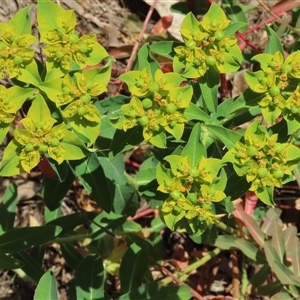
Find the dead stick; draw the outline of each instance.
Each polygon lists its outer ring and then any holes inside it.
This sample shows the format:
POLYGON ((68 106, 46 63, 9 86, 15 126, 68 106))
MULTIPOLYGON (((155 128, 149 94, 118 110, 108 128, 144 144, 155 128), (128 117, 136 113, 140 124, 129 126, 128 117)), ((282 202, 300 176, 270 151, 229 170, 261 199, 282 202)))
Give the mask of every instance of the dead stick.
MULTIPOLYGON (((146 29, 158 0, 154 0, 152 4, 149 9, 148 13, 144 22, 141 30, 134 46, 132 50, 132 52, 127 64, 126 69, 125 67, 124 73, 128 72, 131 68, 135 57, 139 47, 142 41, 144 33, 145 33, 146 29)), ((123 82, 122 82, 119 87, 115 93, 115 94, 119 94, 123 87, 123 82)))
MULTIPOLYGON (((185 283, 175 276, 174 276, 172 272, 169 271, 169 270, 162 266, 158 264, 157 264, 161 271, 174 280, 177 284, 181 285, 185 285, 185 283)), ((199 293, 192 288, 190 286, 190 291, 194 298, 194 299, 198 300, 202 300, 203 298, 199 293)))
POLYGON ((280 18, 277 14, 273 13, 270 9, 263 1, 264 0, 257 0, 258 3, 269 13, 280 23, 285 26, 298 35, 300 35, 300 31, 297 30, 287 23, 280 18))
POLYGON ((149 10, 145 20, 143 24, 143 26, 140 32, 137 40, 134 46, 130 57, 128 61, 127 65, 125 69, 125 72, 127 72, 131 69, 133 62, 134 59, 137 52, 138 48, 142 41, 144 33, 145 33, 146 29, 151 17, 158 0, 154 0, 149 10))

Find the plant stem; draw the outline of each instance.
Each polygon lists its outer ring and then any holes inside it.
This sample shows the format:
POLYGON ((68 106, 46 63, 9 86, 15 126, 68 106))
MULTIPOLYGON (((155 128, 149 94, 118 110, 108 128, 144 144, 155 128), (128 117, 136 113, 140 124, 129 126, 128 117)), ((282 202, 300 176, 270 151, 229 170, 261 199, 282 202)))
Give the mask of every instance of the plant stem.
POLYGON ((222 222, 218 222, 216 225, 219 229, 231 235, 235 236, 239 236, 239 231, 229 226, 222 222))
MULTIPOLYGON (((205 264, 214 257, 218 255, 221 251, 221 249, 219 248, 215 248, 215 249, 211 251, 206 255, 200 259, 186 267, 182 273, 182 275, 180 275, 179 280, 184 282, 189 277, 189 273, 194 270, 205 264)), ((161 280, 161 284, 166 285, 172 282, 173 278, 169 277, 168 277, 161 280)))
POLYGON ((241 292, 240 299, 242 300, 246 299, 247 288, 248 284, 248 280, 247 271, 245 267, 245 257, 243 253, 240 253, 240 254, 242 258, 242 270, 241 287, 241 292))
POLYGON ((237 255, 237 251, 232 251, 230 256, 232 265, 232 292, 233 298, 237 300, 240 299, 240 288, 239 273, 238 260, 237 255))

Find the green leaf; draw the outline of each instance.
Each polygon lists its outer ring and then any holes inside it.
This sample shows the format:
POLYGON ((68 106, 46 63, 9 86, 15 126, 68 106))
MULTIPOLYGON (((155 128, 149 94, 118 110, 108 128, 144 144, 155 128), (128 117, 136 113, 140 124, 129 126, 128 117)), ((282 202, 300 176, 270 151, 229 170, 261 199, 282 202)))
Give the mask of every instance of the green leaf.
POLYGON ((265 187, 262 192, 255 191, 255 193, 261 201, 270 206, 273 205, 274 205, 274 199, 273 195, 274 191, 274 186, 270 187, 265 187))
POLYGON ((245 255, 251 259, 259 264, 265 264, 267 263, 265 255, 260 250, 257 246, 252 243, 241 238, 236 238, 235 241, 235 247, 242 251, 245 255))
POLYGON ((276 251, 272 246, 270 241, 266 241, 264 244, 264 248, 266 253, 266 257, 269 265, 280 281, 283 285, 288 284, 299 286, 300 286, 300 281, 299 277, 297 277, 284 265, 280 263, 280 259, 276 251))
POLYGON ((218 236, 214 244, 214 246, 215 246, 223 250, 230 250, 230 249, 235 247, 235 237, 228 235, 218 235, 218 236))
POLYGON ((82 260, 78 267, 75 275, 76 285, 77 299, 92 300, 100 300, 104 299, 104 290, 105 276, 102 259, 99 255, 95 254, 90 254, 82 260))
POLYGON ((104 211, 97 216, 93 219, 93 223, 90 225, 89 232, 93 240, 101 239, 102 238, 108 234, 107 231, 104 231, 103 228, 111 232, 118 228, 126 221, 126 217, 121 215, 116 214, 112 212, 109 213, 109 214, 104 211))
POLYGON ((241 134, 237 132, 220 126, 214 125, 206 125, 207 130, 215 137, 226 146, 228 150, 229 150, 235 147, 236 143, 242 138, 242 135, 241 134))
POLYGON ((152 156, 147 159, 143 161, 136 176, 135 177, 135 182, 138 189, 141 186, 145 186, 150 182, 156 178, 156 168, 159 161, 153 156, 152 156))
POLYGON ((284 261, 285 249, 284 236, 282 230, 282 229, 276 221, 274 221, 273 220, 271 229, 272 235, 272 244, 278 255, 281 263, 285 262, 284 261))
POLYGON ((36 245, 38 246, 33 246, 30 251, 29 255, 33 258, 34 258, 37 263, 41 266, 42 266, 45 253, 45 246, 43 245, 36 245))
POLYGON ((294 226, 288 226, 286 230, 284 231, 285 247, 286 251, 286 255, 288 259, 292 260, 292 250, 294 246, 293 241, 295 236, 297 236, 297 228, 294 226))
POLYGON ((45 206, 44 215, 44 219, 45 223, 51 222, 52 221, 62 216, 62 211, 61 206, 56 209, 52 211, 51 211, 46 207, 45 206))
POLYGON ((200 123, 197 123, 193 128, 191 134, 187 143, 183 149, 181 156, 188 156, 190 160, 191 166, 192 167, 197 167, 202 156, 206 157, 206 150, 200 140, 201 134, 201 127, 200 123))
POLYGON ((201 79, 199 83, 200 85, 201 90, 203 99, 205 104, 207 108, 210 112, 216 112, 217 107, 218 103, 218 95, 219 79, 219 75, 216 71, 212 70, 209 70, 201 79))
POLYGON ((65 148, 66 152, 64 154, 64 158, 67 160, 78 160, 83 158, 88 155, 88 152, 84 143, 72 132, 68 130, 67 130, 63 139, 60 144, 65 148))
POLYGON ((16 269, 20 268, 24 266, 24 263, 18 260, 8 256, 4 253, 0 251, 0 268, 1 270, 6 269, 16 269))
MULTIPOLYGON (((224 0, 226 1, 222 1, 222 7, 223 7, 226 14, 231 20, 233 23, 234 24, 238 23, 238 22, 242 23, 247 26, 247 21, 248 23, 247 17, 244 12, 241 8, 236 2, 236 0, 224 0)), ((226 30, 228 28, 227 26, 226 30)))
POLYGON ((42 193, 43 200, 48 209, 52 211, 60 207, 61 203, 61 202, 68 192, 72 185, 76 177, 75 176, 70 170, 67 175, 63 182, 60 182, 60 181, 56 179, 50 178, 46 176, 43 177, 42 185, 42 189, 41 193, 42 193))
POLYGON ((254 287, 258 287, 262 285, 267 279, 269 276, 271 272, 270 266, 266 264, 262 266, 255 275, 251 277, 250 282, 254 287))
POLYGON ((20 163, 20 159, 18 153, 22 152, 21 151, 21 146, 13 139, 7 146, 4 151, 4 153, 1 164, 0 171, 0 175, 3 176, 12 176, 25 172, 20 163))
POLYGON ((0 125, 0 143, 2 143, 6 136, 10 128, 10 124, 5 123, 1 122, 0 125))
POLYGON ((238 31, 240 31, 242 32, 248 29, 249 26, 246 19, 246 22, 240 22, 238 21, 230 24, 225 30, 225 34, 226 36, 230 36, 234 34, 238 31))
POLYGON ((36 86, 38 86, 41 81, 41 79, 38 71, 38 67, 36 62, 35 59, 31 59, 33 60, 29 63, 25 65, 25 68, 20 68, 20 72, 17 77, 17 79, 21 81, 26 83, 30 83, 36 86))
POLYGON ((200 108, 196 105, 194 103, 190 102, 188 107, 184 110, 184 114, 187 118, 188 121, 193 120, 197 120, 205 122, 208 122, 210 119, 209 115, 208 115, 200 108))
POLYGON ((33 280, 37 282, 38 282, 43 275, 44 274, 44 270, 42 268, 42 264, 39 264, 35 258, 34 258, 29 254, 25 251, 20 251, 22 252, 15 253, 14 252, 13 257, 17 259, 23 263, 24 264, 21 268, 27 276, 28 276, 33 280))
POLYGON ((138 52, 138 64, 139 70, 143 70, 145 68, 150 71, 153 79, 154 77, 154 75, 157 69, 160 69, 159 63, 154 59, 150 56, 150 50, 149 43, 147 43, 143 45, 138 52))
MULTIPOLYGON (((277 293, 270 298, 270 300, 283 300, 281 299, 288 300, 292 300, 296 299, 289 294, 285 292, 279 292, 281 293, 277 293)), ((270 293, 266 296, 268 296, 273 293, 270 293)))
POLYGON ((24 88, 17 86, 13 86, 7 90, 8 92, 9 98, 11 102, 13 102, 14 105, 17 111, 18 110, 22 107, 23 103, 24 105, 25 100, 33 96, 35 91, 35 89, 33 88, 24 88))
POLYGON ((54 271, 55 267, 53 267, 47 271, 41 278, 36 288, 34 296, 34 300, 42 300, 40 299, 47 300, 59 300, 57 285, 56 280, 54 275, 54 271))
MULTIPOLYGON (((278 292, 281 290, 282 290, 283 286, 280 281, 277 280, 277 281, 269 283, 265 285, 258 287, 257 291, 259 295, 266 296, 268 296, 278 292)), ((283 299, 285 300, 285 298, 281 299, 283 300, 283 299)))
MULTIPOLYGON (((88 145, 89 146, 95 142, 100 133, 100 128, 101 120, 93 122, 88 120, 83 117, 83 118, 77 114, 72 117, 67 119, 69 122, 72 128, 77 132, 81 134, 86 138, 87 138, 89 142, 88 145)), ((97 112, 99 110, 95 109, 96 113, 97 112)))
POLYGON ((115 196, 114 192, 115 188, 113 182, 107 178, 98 158, 95 152, 84 159, 76 161, 69 162, 70 165, 75 175, 78 176, 82 184, 94 201, 96 201, 105 211, 110 212, 113 206, 113 200, 115 196))
POLYGON ((172 41, 162 41, 164 42, 160 42, 152 43, 150 46, 150 50, 152 53, 160 55, 168 58, 172 60, 173 60, 174 54, 175 54, 173 50, 176 47, 180 45, 181 45, 181 43, 172 41))
POLYGON ((245 212, 241 205, 238 205, 234 208, 236 208, 236 213, 239 219, 243 221, 248 230, 253 238, 259 246, 263 247, 264 243, 264 235, 260 228, 256 222, 252 217, 245 213, 245 212))
POLYGON ((27 117, 29 117, 31 118, 37 123, 43 124, 43 120, 52 118, 51 117, 51 113, 49 109, 43 96, 44 95, 38 94, 35 99, 34 99, 28 112, 27 117))
POLYGON ((115 187, 110 193, 114 195, 113 204, 113 209, 115 213, 129 215, 134 215, 138 207, 138 203, 137 194, 134 185, 129 181, 127 176, 125 176, 125 167, 124 158, 123 154, 117 154, 111 161, 106 157, 98 157, 99 162, 102 168, 107 179, 114 183, 115 187))
POLYGON ((55 225, 61 228, 60 236, 70 232, 78 226, 84 224, 94 217, 94 213, 85 213, 84 215, 81 213, 75 213, 64 216, 62 216, 51 221, 46 224, 49 225, 53 226, 55 225))
POLYGON ((51 100, 55 102, 58 101, 58 95, 62 88, 62 84, 63 80, 62 78, 57 78, 54 80, 42 82, 40 82, 37 87, 47 94, 47 97, 51 100))
POLYGON ((60 248, 63 256, 66 261, 67 265, 69 265, 72 269, 76 270, 83 259, 83 256, 76 250, 72 244, 66 242, 66 243, 61 244, 61 246, 60 248))
POLYGON ((30 246, 37 245, 44 243, 54 238, 61 233, 62 230, 60 226, 45 225, 40 227, 33 227, 13 229, 5 233, 0 236, 0 251, 14 253, 29 248, 30 246))
POLYGON ((295 234, 292 239, 291 248, 289 249, 291 257, 292 263, 292 267, 293 271, 296 276, 300 277, 300 242, 297 236, 295 234))
POLYGON ((261 227, 261 230, 267 235, 272 235, 272 231, 273 223, 276 223, 274 222, 281 224, 280 216, 282 211, 278 208, 269 208, 269 209, 264 217, 264 221, 261 227))
MULTIPOLYGON (((37 18, 39 29, 39 31, 43 37, 47 31, 55 29, 57 27, 56 22, 56 20, 59 15, 60 14, 65 12, 63 8, 49 0, 39 0, 38 3, 37 14, 37 18)), ((42 43, 43 39, 41 39, 42 43)))
POLYGON ((0 204, 0 235, 1 235, 9 230, 14 228, 15 215, 16 209, 16 205, 18 201, 18 197, 17 186, 15 183, 11 183, 6 189, 5 193, 0 204))
POLYGON ((278 50, 284 57, 284 52, 280 38, 278 36, 270 26, 265 25, 265 28, 268 35, 269 40, 266 46, 265 47, 264 53, 268 53, 274 55, 278 50))
POLYGON ((127 293, 133 290, 141 285, 143 277, 148 267, 148 254, 146 249, 138 246, 138 245, 134 243, 130 245, 130 246, 123 257, 120 267, 121 293, 127 293))
POLYGON ((137 127, 130 129, 125 132, 122 130, 117 130, 113 138, 110 149, 112 150, 114 155, 118 154, 118 153, 126 151, 132 149, 136 146, 140 144, 144 139, 142 133, 142 127, 138 126, 137 127))
POLYGON ((8 21, 8 24, 14 27, 16 31, 16 36, 20 37, 19 36, 27 34, 31 34, 31 24, 30 13, 34 5, 27 5, 27 6, 23 8, 16 12, 12 18, 8 21))

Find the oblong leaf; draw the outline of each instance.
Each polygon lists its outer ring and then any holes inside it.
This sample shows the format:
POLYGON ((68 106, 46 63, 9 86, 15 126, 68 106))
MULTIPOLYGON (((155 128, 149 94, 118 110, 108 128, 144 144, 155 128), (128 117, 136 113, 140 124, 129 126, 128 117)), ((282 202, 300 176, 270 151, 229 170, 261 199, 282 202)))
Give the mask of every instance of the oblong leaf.
POLYGON ((18 252, 27 248, 34 245, 38 245, 46 242, 51 240, 61 233, 62 229, 60 226, 49 225, 39 227, 21 228, 13 229, 7 232, 0 236, 0 250, 7 253, 11 253, 18 252))
POLYGON ((244 223, 254 240, 258 243, 259 246, 263 247, 264 243, 264 235, 260 228, 256 222, 250 215, 246 214, 243 208, 240 204, 239 204, 235 206, 235 207, 238 218, 244 223))
POLYGON ((15 217, 16 206, 18 199, 17 186, 15 183, 11 183, 7 188, 0 204, 0 235, 14 227, 14 223, 15 217))
POLYGON ((20 268, 24 266, 24 263, 18 260, 8 256, 4 253, 0 251, 0 268, 1 270, 6 269, 16 269, 20 268))
POLYGON ((15 253, 13 254, 14 258, 18 259, 20 261, 24 264, 21 268, 25 273, 28 276, 33 280, 37 282, 38 282, 43 275, 44 273, 44 271, 39 263, 29 254, 25 251, 20 251, 22 252, 15 253))
POLYGON ((148 267, 148 254, 146 249, 140 247, 134 242, 128 249, 123 257, 120 267, 121 293, 127 293, 137 288, 142 284, 142 280, 145 273, 148 267))
POLYGON ((214 125, 206 125, 206 127, 210 133, 214 136, 220 141, 230 150, 230 149, 235 147, 236 143, 240 140, 242 136, 241 134, 237 132, 220 126, 214 125))
POLYGON ((49 300, 59 300, 57 285, 55 277, 53 272, 55 267, 53 267, 47 271, 41 278, 36 288, 34 296, 34 300, 42 300, 40 299, 49 300))
POLYGON ((76 287, 77 299, 92 300, 102 300, 104 297, 104 286, 105 278, 103 264, 102 260, 100 256, 95 254, 93 254, 84 258, 79 265, 75 275, 76 283, 76 287))
POLYGON ((200 140, 201 132, 201 127, 200 123, 197 123, 193 128, 188 141, 183 150, 181 154, 181 156, 188 156, 192 167, 197 167, 200 160, 202 156, 206 157, 206 150, 204 146, 200 140))
POLYGON ((78 176, 82 184, 94 201, 96 201, 106 212, 110 212, 112 210, 115 188, 113 182, 107 178, 95 152, 84 159, 76 161, 69 162, 72 170, 76 176, 78 176))

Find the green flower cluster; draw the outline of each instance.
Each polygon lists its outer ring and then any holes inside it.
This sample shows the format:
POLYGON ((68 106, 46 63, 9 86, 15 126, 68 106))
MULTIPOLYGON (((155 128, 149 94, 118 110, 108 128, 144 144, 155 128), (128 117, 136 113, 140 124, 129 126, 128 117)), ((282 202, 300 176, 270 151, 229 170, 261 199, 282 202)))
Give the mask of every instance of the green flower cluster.
POLYGON ((300 150, 295 146, 289 143, 277 143, 278 135, 276 134, 270 135, 264 126, 260 125, 258 121, 254 121, 247 129, 242 141, 238 142, 235 147, 228 151, 223 158, 224 161, 232 163, 235 171, 238 176, 246 176, 246 180, 251 183, 250 190, 255 192, 262 201, 269 205, 273 204, 273 193, 274 187, 282 187, 283 184, 292 180, 292 172, 299 162, 300 150))
POLYGON ((239 64, 242 60, 242 54, 240 49, 237 44, 237 39, 226 32, 226 29, 229 25, 231 21, 227 19, 225 14, 221 8, 213 2, 209 10, 204 16, 202 21, 200 22, 196 19, 192 13, 189 13, 182 22, 180 31, 185 45, 177 46, 174 50, 176 54, 173 61, 173 67, 175 72, 179 72, 183 71, 182 75, 188 78, 197 78, 202 76, 211 68, 220 73, 233 72, 239 70, 239 64))
POLYGON ((14 139, 10 142, 6 148, 1 165, 1 176, 12 176, 25 171, 29 173, 31 170, 39 164, 41 157, 45 155, 51 158, 60 164, 65 160, 80 159, 86 156, 85 146, 81 140, 72 132, 68 130, 67 126, 64 122, 57 125, 56 126, 57 120, 52 117, 50 111, 41 95, 37 94, 28 112, 27 117, 21 120, 22 127, 16 127, 14 133, 14 139))
POLYGON ((81 69, 87 65, 88 57, 92 51, 93 47, 97 41, 95 34, 91 34, 80 37, 74 29, 76 25, 76 21, 72 11, 67 11, 60 14, 56 22, 56 27, 54 30, 50 30, 43 34, 43 38, 40 40, 48 44, 43 49, 47 56, 47 60, 59 65, 65 70, 71 70, 73 60, 77 62, 81 69))
POLYGON ((35 52, 33 49, 27 48, 36 42, 36 38, 29 34, 18 34, 15 27, 5 23, 0 23, 0 76, 4 78, 5 74, 10 78, 18 77, 23 67, 24 69, 32 60, 35 52))
POLYGON ((59 66, 64 73, 71 70, 74 61, 78 64, 81 69, 89 65, 95 65, 102 59, 108 56, 107 52, 105 50, 97 41, 96 34, 88 34, 80 37, 75 30, 77 24, 75 15, 73 10, 64 11, 63 9, 57 13, 55 28, 51 27, 47 28, 47 25, 41 32, 41 42, 45 42, 47 45, 43 49, 47 57, 47 62, 51 68, 59 66))
POLYGON ((170 170, 160 164, 157 166, 156 177, 159 184, 158 190, 169 195, 161 209, 163 217, 167 225, 173 230, 177 223, 184 219, 186 220, 193 234, 197 233, 202 233, 209 226, 216 223, 215 208, 213 203, 221 201, 226 198, 224 191, 227 179, 224 170, 218 178, 218 175, 222 166, 222 161, 214 158, 207 158, 202 156, 196 166, 193 167, 188 156, 183 157, 178 155, 171 155, 164 158, 170 165, 170 170))
POLYGON ((268 54, 260 54, 255 56, 253 59, 261 64, 261 70, 254 72, 246 72, 246 80, 249 86, 254 92, 263 94, 259 102, 258 103, 261 108, 262 113, 267 123, 272 125, 281 114, 288 124, 288 133, 291 134, 295 132, 299 127, 300 117, 300 85, 299 81, 300 77, 300 51, 296 51, 290 55, 285 59, 281 53, 277 51, 274 55, 268 54))
POLYGON ((121 115, 115 124, 117 128, 125 131, 138 125, 142 126, 144 139, 156 146, 162 148, 166 148, 166 131, 179 140, 183 134, 184 128, 184 124, 187 120, 183 113, 184 109, 188 107, 192 96, 192 86, 180 86, 185 79, 180 75, 172 72, 164 74, 159 68, 156 72, 153 79, 148 69, 145 68, 141 71, 131 71, 119 77, 127 84, 132 97, 129 103, 122 106, 121 111, 121 115))

